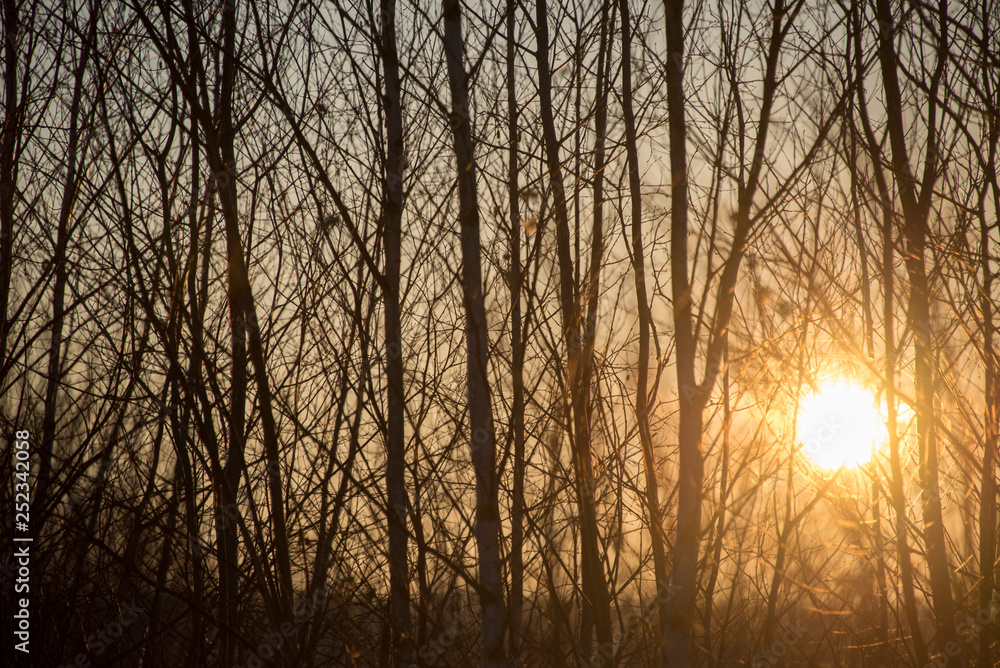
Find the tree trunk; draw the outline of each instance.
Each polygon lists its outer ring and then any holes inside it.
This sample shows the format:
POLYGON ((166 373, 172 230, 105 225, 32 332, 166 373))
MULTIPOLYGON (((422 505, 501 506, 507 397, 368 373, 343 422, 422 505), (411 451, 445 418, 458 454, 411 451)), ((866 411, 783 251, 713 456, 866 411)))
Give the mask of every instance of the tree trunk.
MULTIPOLYGON (((232 339, 232 398, 229 457, 225 466, 225 482, 228 487, 222 497, 230 504, 238 503, 239 482, 245 470, 245 406, 248 385, 247 364, 252 362, 263 431, 267 489, 269 494, 273 550, 278 572, 276 593, 278 624, 292 618, 292 585, 289 550, 281 480, 279 443, 260 329, 246 267, 240 231, 236 183, 235 131, 232 118, 236 68, 236 0, 227 0, 223 8, 222 70, 215 112, 216 126, 205 128, 209 162, 213 171, 225 227, 229 308, 232 339)), ((223 636, 224 658, 235 661, 238 629, 238 539, 232 516, 236 507, 224 507, 222 521, 226 547, 225 559, 228 572, 224 591, 226 616, 232 636, 223 636)), ((297 653, 290 637, 284 650, 289 660, 297 653)))
POLYGON ((237 514, 239 486, 245 470, 245 419, 248 379, 247 370, 246 331, 242 301, 247 283, 243 261, 242 243, 238 230, 238 216, 236 196, 235 165, 225 162, 220 144, 229 143, 231 153, 233 143, 231 113, 231 104, 235 73, 232 53, 235 30, 235 0, 226 0, 224 7, 224 47, 226 52, 220 84, 217 135, 212 137, 213 128, 206 128, 210 163, 224 220, 228 273, 227 295, 229 307, 231 340, 231 382, 228 455, 223 470, 224 479, 217 484, 216 501, 216 522, 219 535, 220 571, 220 630, 223 666, 235 666, 240 632, 239 597, 238 527, 234 518, 237 514))
POLYGON ((889 0, 877 0, 879 31, 879 53, 894 177, 898 186, 904 214, 903 234, 906 245, 905 264, 909 280, 908 325, 913 333, 915 360, 915 376, 916 412, 924 526, 924 533, 937 631, 941 647, 956 640, 955 615, 951 589, 938 476, 938 458, 934 411, 933 365, 929 302, 930 296, 924 256, 930 203, 937 168, 936 133, 937 93, 947 55, 946 2, 939 2, 938 64, 929 88, 927 117, 928 135, 923 178, 918 193, 909 162, 897 69, 897 59, 893 41, 894 25, 889 0))
POLYGON ((904 484, 900 450, 900 442, 897 425, 898 419, 895 390, 896 349, 894 339, 894 299, 892 214, 887 209, 884 214, 883 237, 883 282, 885 291, 883 321, 886 360, 885 367, 885 391, 887 407, 887 420, 891 475, 890 494, 896 520, 896 536, 900 567, 901 585, 903 592, 904 604, 917 662, 922 664, 927 656, 926 644, 921 630, 914 590, 914 576, 909 545, 904 484))
POLYGON ((622 27, 622 66, 623 110, 631 208, 631 237, 634 281, 638 311, 638 329, 639 343, 636 376, 635 410, 639 432, 645 478, 645 499, 649 520, 657 596, 658 637, 662 643, 657 654, 659 664, 664 665, 668 625, 667 600, 669 590, 665 549, 666 540, 661 517, 655 453, 649 421, 648 385, 650 331, 650 311, 647 299, 642 222, 642 197, 632 93, 631 50, 631 19, 627 0, 620 0, 622 27))
MULTIPOLYGON (((580 327, 580 310, 577 303, 573 258, 571 254, 568 213, 553 112, 546 0, 538 0, 536 7, 536 29, 540 108, 546 160, 553 198, 560 282, 559 290, 563 323, 563 332, 567 348, 567 385, 572 413, 573 429, 571 440, 580 522, 583 596, 585 600, 585 613, 592 616, 599 645, 603 651, 613 646, 611 627, 610 598, 599 549, 599 533, 596 516, 590 430, 590 402, 589 387, 584 381, 589 375, 590 358, 584 356, 580 327)), ((589 644, 584 636, 582 647, 583 654, 590 655, 589 644)))
POLYGON ((667 660, 669 667, 687 666, 695 610, 698 558, 700 545, 703 468, 701 441, 705 407, 720 373, 733 309, 735 288, 753 223, 752 212, 765 160, 765 152, 777 84, 777 67, 782 44, 802 2, 797 2, 789 12, 782 0, 776 0, 772 9, 771 33, 768 42, 755 145, 749 169, 738 185, 738 202, 731 250, 721 271, 708 343, 704 375, 701 383, 696 382, 695 366, 698 344, 692 325, 692 288, 688 274, 687 223, 688 189, 685 122, 683 0, 665 0, 667 59, 666 74, 671 173, 671 284, 677 369, 679 474, 676 540, 673 547, 673 572, 668 600, 667 660))
POLYGON ((723 397, 722 454, 719 488, 719 501, 710 576, 706 587, 704 621, 706 652, 710 668, 714 668, 716 661, 712 641, 714 593, 721 565, 724 533, 726 529, 726 518, 729 492, 730 440, 732 421, 728 359, 728 345, 723 351, 722 389, 723 397))
MULTIPOLYGON (((1000 420, 1000 377, 994 339, 995 332, 993 291, 994 277, 991 261, 991 232, 986 213, 985 203, 988 191, 992 193, 994 216, 1000 215, 1000 183, 998 183, 996 158, 998 139, 1000 135, 1000 120, 993 114, 989 119, 988 159, 984 169, 989 186, 984 185, 979 205, 980 229, 980 251, 983 279, 981 298, 985 403, 985 421, 984 448, 981 477, 979 530, 981 579, 979 602, 982 609, 990 610, 994 595, 997 540, 997 493, 996 460, 1000 439, 998 432, 1000 420)), ((979 668, 989 668, 994 665, 991 650, 995 632, 993 624, 985 624, 981 628, 979 655, 979 668)), ((990 82, 984 74, 985 99, 990 99, 990 82)), ((995 217, 993 225, 994 231, 1000 226, 995 217)))
POLYGON ((518 108, 515 85, 515 12, 517 5, 513 0, 508 0, 506 23, 507 32, 506 55, 508 130, 508 185, 510 262, 508 271, 511 306, 510 324, 512 391, 511 422, 511 436, 514 464, 511 506, 511 580, 509 602, 509 653, 515 666, 521 666, 521 633, 524 592, 524 568, 523 559, 524 537, 524 474, 525 470, 524 389, 523 369, 524 355, 522 336, 521 297, 522 274, 521 261, 521 231, 519 206, 518 157, 519 134, 518 125, 518 108))
POLYGON ((481 662, 484 668, 500 668, 505 665, 503 640, 505 625, 499 545, 499 517, 497 479, 495 468, 495 439, 488 376, 488 337, 480 255, 481 251, 474 151, 469 110, 468 77, 464 67, 460 8, 458 0, 446 0, 443 5, 444 41, 452 103, 450 119, 457 162, 462 258, 462 286, 466 325, 468 404, 471 433, 471 457, 475 472, 477 505, 475 530, 478 548, 479 594, 482 639, 481 662))
MULTIPOLYGON (((4 117, 2 135, 0 139, 0 390, 3 386, 8 366, 8 336, 11 324, 7 318, 11 283, 14 218, 14 202, 16 189, 17 165, 15 154, 20 133, 22 117, 19 106, 17 84, 19 16, 16 0, 3 0, 4 31, 4 117)), ((4 415, 5 407, 0 406, 0 416, 4 415)))
POLYGON ((861 46, 861 19, 858 4, 853 4, 851 8, 852 32, 858 37, 853 40, 855 73, 858 83, 857 93, 858 109, 879 195, 882 218, 882 237, 883 323, 885 355, 885 395, 887 407, 887 426, 890 455, 890 499, 896 522, 896 540, 904 609, 910 631, 917 663, 923 663, 927 655, 926 646, 920 626, 914 588, 914 576, 908 537, 904 484, 900 454, 895 391, 896 351, 894 336, 895 308, 894 289, 894 222, 889 190, 881 168, 882 159, 868 114, 864 83, 864 64, 861 46))
POLYGON ((701 493, 702 477, 701 442, 703 402, 697 389, 694 370, 696 346, 692 328, 692 294, 688 276, 687 225, 687 189, 685 107, 683 87, 683 0, 665 0, 666 15, 668 124, 669 130, 671 177, 671 271, 677 383, 679 395, 679 469, 676 541, 673 547, 673 572, 667 605, 668 627, 663 641, 668 665, 677 668, 688 665, 690 632, 693 621, 701 520, 701 493))
POLYGON ((407 496, 405 482, 404 396, 399 297, 401 252, 401 222, 403 202, 403 137, 400 81, 395 29, 395 0, 381 0, 382 40, 382 57, 385 82, 384 100, 387 129, 386 173, 383 188, 383 215, 386 289, 384 293, 385 305, 385 332, 387 387, 386 486, 388 506, 390 593, 390 621, 394 665, 407 666, 412 663, 412 643, 409 638, 410 622, 410 603, 407 543, 407 496))
POLYGON ((63 331, 66 317, 65 296, 68 281, 67 252, 71 233, 71 223, 81 178, 81 171, 87 152, 87 144, 81 145, 81 138, 88 126, 87 120, 81 118, 87 69, 91 54, 91 45, 96 44, 97 16, 89 18, 88 38, 81 40, 78 66, 74 74, 73 92, 69 109, 70 123, 68 145, 66 149, 66 174, 62 192, 56 234, 56 243, 52 260, 55 276, 53 289, 51 334, 49 345, 43 418, 36 489, 33 502, 33 531, 37 531, 45 522, 44 510, 52 475, 52 461, 55 436, 57 408, 62 371, 63 331))

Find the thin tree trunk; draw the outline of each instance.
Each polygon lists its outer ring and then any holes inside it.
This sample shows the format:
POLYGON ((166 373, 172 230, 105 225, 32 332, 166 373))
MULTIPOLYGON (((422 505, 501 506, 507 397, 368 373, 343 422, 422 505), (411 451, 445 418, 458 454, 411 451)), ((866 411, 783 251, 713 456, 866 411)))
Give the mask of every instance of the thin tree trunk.
MULTIPOLYGON (((858 135, 854 116, 855 102, 853 95, 847 107, 847 127, 844 133, 845 140, 848 144, 848 161, 850 181, 850 202, 861 271, 862 313, 865 330, 865 341, 869 360, 875 360, 874 332, 867 248, 862 221, 858 176, 858 135)), ((885 563, 881 525, 881 510, 877 467, 871 467, 872 482, 873 542, 876 555, 877 614, 879 622, 879 639, 881 644, 877 651, 881 660, 886 661, 888 648, 888 611, 885 563)), ((860 42, 860 34, 849 31, 845 57, 849 63, 854 49, 858 48, 853 42, 860 42)), ((852 4, 852 14, 858 10, 852 4)))
POLYGON ((390 593, 390 622, 394 665, 407 666, 412 663, 413 648, 409 639, 410 623, 410 601, 407 544, 407 496, 405 484, 404 395, 399 296, 401 253, 401 224, 403 200, 403 141, 401 96, 395 26, 395 0, 381 0, 382 26, 382 57, 385 82, 384 100, 387 129, 386 173, 383 188, 383 215, 386 289, 384 293, 385 305, 385 332, 387 387, 386 484, 388 506, 390 593))
POLYGON ((688 185, 686 161, 685 101, 683 87, 683 63, 684 51, 683 18, 684 0, 665 0, 666 17, 668 125, 669 131, 671 178, 671 271, 677 383, 679 394, 679 469, 676 541, 673 547, 673 573, 668 601, 668 627, 663 641, 668 665, 677 668, 687 665, 694 608, 701 521, 701 491, 703 472, 701 456, 702 408, 704 403, 698 393, 694 370, 696 347, 692 326, 692 293, 688 276, 687 223, 688 185))
POLYGON ((862 225, 861 207, 859 201, 859 192, 857 162, 857 136, 854 130, 853 104, 848 104, 848 120, 849 130, 845 133, 845 138, 848 143, 851 204, 855 236, 859 256, 862 304, 862 313, 865 330, 865 340, 869 359, 875 359, 874 344, 874 329, 871 302, 867 246, 862 225))
POLYGON ((929 87, 927 121, 928 132, 924 171, 918 193, 910 167, 897 71, 897 59, 893 41, 894 23, 889 0, 876 0, 879 23, 879 57, 886 103, 887 124, 895 179, 898 186, 904 214, 903 234, 906 244, 905 264, 909 280, 908 323, 914 338, 916 412, 924 526, 924 532, 938 638, 942 647, 956 640, 954 603, 952 597, 938 476, 938 458, 934 412, 933 351, 930 333, 929 288, 924 255, 932 190, 937 171, 936 130, 937 93, 947 55, 947 29, 946 2, 939 2, 938 64, 929 87))
POLYGON ((524 579, 523 551, 524 547, 524 482, 525 460, 523 352, 521 312, 521 290, 522 280, 521 257, 521 230, 519 205, 518 160, 519 133, 518 126, 518 107, 516 95, 515 46, 515 12, 517 5, 513 0, 508 0, 506 23, 507 34, 506 55, 508 130, 508 184, 510 264, 508 270, 511 305, 510 325, 512 390, 511 431, 514 464, 511 506, 511 587, 509 599, 510 630, 509 635, 509 653, 515 666, 521 666, 521 637, 524 579))
MULTIPOLYGON (((247 359, 245 337, 234 266, 230 262, 228 293, 231 338, 230 355, 231 359, 228 452, 222 472, 222 479, 216 481, 215 514, 220 556, 219 575, 220 601, 220 647, 223 666, 235 666, 239 631, 239 594, 238 533, 235 519, 239 487, 245 466, 245 445, 244 432, 247 391, 247 359)), ((241 254, 238 237, 235 241, 227 228, 226 237, 229 258, 241 254)), ((223 215, 228 204, 223 201, 223 215)), ((229 203, 235 205, 234 197, 229 203)))
MULTIPOLYGON (((213 171, 224 222, 227 254, 228 297, 230 313, 232 364, 232 395, 229 456, 224 468, 226 489, 221 498, 228 504, 237 504, 240 481, 245 472, 245 416, 248 380, 247 363, 252 362, 263 431, 274 557, 277 564, 277 624, 292 617, 292 589, 290 560, 281 481, 278 439, 264 354, 252 291, 247 274, 240 231, 236 185, 235 133, 232 116, 236 66, 235 40, 236 30, 236 0, 227 0, 223 10, 222 70, 215 114, 216 128, 206 128, 209 163, 213 171)), ((235 661, 239 628, 238 603, 238 540, 235 523, 231 521, 236 506, 223 507, 222 525, 225 538, 225 567, 220 568, 220 587, 223 591, 225 621, 228 625, 227 634, 223 636, 223 656, 226 661, 235 661), (228 573, 223 587, 221 576, 223 569, 228 573)), ((296 651, 290 638, 284 650, 290 660, 296 651)))
POLYGON ((918 664, 922 664, 927 656, 926 644, 921 630, 914 589, 914 576, 909 545, 906 506, 898 429, 898 417, 895 392, 896 349, 894 339, 894 308, 893 229, 892 214, 886 201, 884 205, 883 244, 883 267, 884 303, 883 322, 886 361, 885 372, 885 391, 887 407, 887 422, 891 472, 890 493, 896 519, 896 537, 905 610, 918 664))
POLYGON ((11 283, 14 218, 14 204, 17 174, 17 165, 15 153, 21 128, 21 116, 18 98, 17 82, 19 18, 17 0, 4 0, 3 7, 4 27, 4 54, 5 58, 4 79, 4 117, 2 135, 0 139, 0 388, 3 388, 8 366, 8 336, 11 324, 7 318, 11 283))
MULTIPOLYGON (((600 273, 603 266, 605 242, 604 225, 604 187, 606 159, 605 140, 607 127, 609 50, 609 23, 614 24, 614 4, 605 0, 602 5, 596 88, 594 164, 593 189, 594 203, 590 258, 585 281, 586 319, 581 334, 581 348, 578 366, 579 382, 573 385, 574 419, 581 414, 586 416, 584 424, 574 427, 574 433, 580 435, 574 443, 587 443, 588 459, 590 450, 590 416, 592 412, 591 387, 594 369, 593 364, 596 338, 600 285, 600 273)), ((585 657, 591 655, 590 640, 596 616, 591 608, 585 606, 581 628, 581 649, 585 657)), ((579 228, 579 193, 576 202, 576 262, 573 285, 580 284, 576 278, 580 273, 579 228)), ((601 641, 600 651, 605 656, 612 656, 614 652, 613 639, 601 641)), ((588 503, 593 504, 594 484, 592 470, 588 465, 590 480, 586 488, 590 495, 588 503)), ((575 322, 584 316, 581 310, 574 317, 575 322)), ((594 535, 598 535, 595 523, 594 535)), ((599 572, 603 573, 603 568, 599 566, 599 572)))
POLYGON ((56 415, 61 377, 63 334, 65 323, 65 296, 68 278, 67 253, 71 232, 70 225, 80 184, 80 171, 87 152, 87 145, 81 146, 81 137, 89 125, 80 117, 87 71, 91 53, 91 45, 96 44, 97 16, 92 16, 89 21, 88 36, 80 41, 79 63, 74 75, 74 85, 69 114, 70 118, 69 138, 66 150, 66 175, 62 194, 56 233, 56 244, 52 259, 55 275, 53 290, 51 335, 49 345, 41 444, 39 448, 38 482, 33 505, 34 531, 44 523, 43 509, 46 503, 48 487, 51 483, 52 460, 55 437, 56 415))
POLYGON ((235 518, 240 484, 245 468, 245 427, 248 378, 245 333, 241 304, 242 290, 246 277, 240 275, 242 267, 242 246, 238 233, 229 220, 237 221, 235 190, 235 183, 227 172, 220 172, 219 165, 211 164, 218 188, 217 193, 222 203, 229 270, 227 292, 229 306, 231 341, 231 375, 228 452, 223 469, 223 480, 217 482, 216 505, 216 521, 221 561, 219 570, 221 654, 224 666, 234 666, 236 661, 239 633, 239 593, 238 532, 235 518))
POLYGON ((705 594, 704 632, 706 652, 710 667, 714 667, 716 663, 712 640, 714 592, 720 570, 723 544, 723 537, 726 527, 726 517, 729 489, 730 439, 732 420, 728 358, 728 345, 723 350, 722 392, 723 396, 722 454, 720 475, 718 517, 716 526, 711 571, 705 594))
POLYGON ((667 59, 666 73, 671 173, 671 283, 677 371, 679 472, 676 540, 673 547, 673 572, 668 600, 667 663, 672 667, 686 666, 689 659, 691 632, 695 615, 698 557, 700 547, 703 468, 701 441, 705 407, 719 375, 733 309, 735 288, 753 222, 751 214, 765 161, 765 152, 777 84, 777 67, 782 44, 803 1, 799 0, 788 9, 782 0, 776 0, 772 9, 772 23, 767 52, 754 151, 746 178, 740 180, 732 246, 719 278, 704 375, 701 383, 696 383, 695 368, 697 344, 692 321, 692 288, 688 274, 687 223, 688 189, 685 122, 683 0, 665 0, 667 59))
MULTIPOLYGON (((894 337, 895 308, 894 289, 894 252, 893 213, 888 185, 881 170, 882 160, 868 114, 864 84, 864 69, 860 37, 853 41, 858 108, 879 194, 882 219, 882 235, 883 325, 885 356, 885 393, 887 408, 887 425, 890 454, 890 499, 896 522, 896 540, 904 607, 917 663, 923 663, 927 655, 926 645, 920 626, 914 588, 914 575, 908 537, 904 483, 901 463, 895 391, 896 351, 894 337)), ((861 35, 860 7, 856 3, 851 6, 852 31, 857 37, 861 35)))
MULTIPOLYGON (((993 296, 995 276, 991 262, 991 227, 987 220, 985 204, 988 190, 992 195, 994 218, 992 229, 994 233, 1000 228, 1000 186, 997 173, 997 151, 1000 138, 1000 119, 994 114, 988 116, 988 132, 987 163, 984 170, 989 185, 984 184, 979 205, 980 227, 980 251, 983 279, 983 287, 980 300, 982 313, 985 413, 984 451, 981 477, 979 531, 980 553, 980 578, 979 601, 981 609, 990 610, 995 596, 998 534, 997 521, 997 453, 1000 442, 1000 378, 995 340, 994 303, 993 296)), ((984 624, 981 629, 979 641, 979 668, 989 668, 994 665, 995 653, 993 647, 996 631, 996 624, 984 624)), ((991 12, 987 2, 982 5, 982 21, 980 56, 985 61, 990 55, 989 41, 991 12)), ((996 93, 996 79, 991 79, 989 68, 983 68, 983 100, 994 100, 996 93)))
POLYGON ((659 626, 658 637, 662 643, 657 653, 659 665, 664 665, 668 626, 667 607, 667 595, 669 591, 665 547, 666 542, 661 516, 655 454, 649 420, 648 385, 650 331, 650 311, 647 299, 642 224, 642 197, 632 92, 631 53, 631 19, 627 0, 620 0, 622 27, 622 66, 623 110, 631 208, 631 237, 634 281, 638 311, 638 329, 639 343, 636 377, 635 411, 638 425, 645 477, 645 499, 649 520, 656 590, 665 594, 656 596, 659 626))
MULTIPOLYGON (((580 310, 577 305, 573 258, 571 254, 568 212, 553 112, 547 8, 545 0, 538 0, 536 7, 536 28, 540 110, 546 161, 553 199, 560 282, 559 291, 563 323, 563 333, 567 348, 567 383, 572 409, 573 430, 571 440, 580 522, 580 534, 582 558, 582 586, 586 613, 592 616, 599 645, 602 649, 614 646, 611 628, 610 598, 599 549, 599 533, 596 516, 590 431, 590 411, 589 386, 583 382, 589 375, 590 358, 584 356, 580 326, 580 310)), ((581 648, 585 656, 591 653, 585 633, 581 648)))
POLYGON ((888 609, 887 586, 884 544, 881 528, 882 528, 880 491, 881 487, 876 476, 878 475, 877 469, 873 466, 873 478, 871 490, 872 503, 873 542, 876 555, 876 564, 875 564, 877 607, 875 611, 878 619, 878 637, 880 644, 875 655, 883 662, 888 661, 888 609))
MULTIPOLYGON (((772 646, 777 625, 777 600, 785 574, 785 562, 788 549, 788 541, 797 520, 792 514, 794 465, 795 451, 788 454, 785 487, 786 494, 785 513, 781 531, 778 536, 776 557, 767 599, 767 605, 763 629, 763 648, 768 649, 772 646)), ((809 329, 808 320, 803 327, 797 345, 799 353, 798 365, 799 371, 796 388, 795 411, 792 426, 792 434, 797 432, 797 418, 803 382, 805 347, 809 329)))
POLYGON ((478 549, 479 595, 482 639, 481 664, 484 668, 499 668, 506 665, 503 642, 505 626, 499 541, 499 515, 497 481, 495 466, 495 438, 488 377, 488 336, 482 278, 479 215, 476 188, 476 173, 469 107, 468 78, 463 61, 463 43, 459 0, 446 0, 443 5, 444 41, 452 103, 450 118, 457 163, 462 257, 462 286, 466 320, 468 404, 471 433, 471 457, 475 472, 477 505, 475 531, 478 549))
MULTIPOLYGON (((994 593, 997 535, 997 494, 996 461, 998 445, 998 423, 1000 419, 1000 379, 997 372, 997 357, 993 340, 994 333, 992 291, 993 280, 990 263, 990 234, 985 215, 981 216, 981 252, 984 281, 981 305, 983 316, 983 340, 985 403, 985 427, 980 499, 980 607, 990 611, 994 593)), ((985 624, 981 628, 979 664, 981 668, 992 667, 991 648, 993 640, 993 624, 985 624)), ((996 191, 994 179, 995 206, 1000 206, 1000 192, 996 191)))
MULTIPOLYGON (((211 238, 208 234, 202 239, 197 204, 200 198, 199 135, 195 126, 191 133, 191 158, 192 184, 190 197, 191 205, 188 209, 188 220, 190 247, 187 263, 186 287, 188 295, 191 338, 191 351, 186 376, 182 376, 177 382, 196 383, 201 384, 201 361, 199 352, 203 338, 201 328, 204 321, 204 299, 199 299, 197 270, 200 244, 210 245, 211 238)), ((200 533, 200 519, 194 477, 187 452, 177 447, 177 456, 185 470, 184 482, 186 489, 185 517, 188 543, 192 565, 193 595, 198 602, 204 599, 205 571, 200 533)), ((204 657, 203 608, 199 607, 192 614, 190 631, 192 647, 189 652, 187 665, 192 668, 202 665, 204 657)), ((183 414, 183 431, 188 434, 189 428, 188 422, 196 406, 194 395, 187 390, 188 402, 183 414)), ((175 402, 180 404, 180 395, 175 402)))
MULTIPOLYGON (((980 299, 982 318, 985 407, 984 450, 981 477, 979 531, 980 553, 980 578, 979 601, 982 609, 990 610, 994 594, 997 540, 997 492, 996 461, 1000 438, 998 434, 1000 419, 1000 376, 997 369, 997 354, 994 342, 995 335, 993 290, 994 278, 991 262, 991 232, 986 213, 985 203, 988 191, 992 193, 994 216, 1000 215, 1000 186, 998 182, 996 157, 1000 126, 996 114, 989 117, 988 159, 985 169, 989 185, 984 185, 979 203, 981 268, 983 276, 983 286, 980 299)), ((995 633, 993 624, 984 624, 981 629, 979 653, 979 668, 988 668, 994 665, 991 650, 995 633)), ((984 72, 983 83, 984 99, 991 99, 992 83, 984 72)), ((982 55, 987 56, 986 40, 988 17, 984 6, 983 44, 982 55)), ((1000 225, 995 217, 993 227, 995 231, 1000 225)))

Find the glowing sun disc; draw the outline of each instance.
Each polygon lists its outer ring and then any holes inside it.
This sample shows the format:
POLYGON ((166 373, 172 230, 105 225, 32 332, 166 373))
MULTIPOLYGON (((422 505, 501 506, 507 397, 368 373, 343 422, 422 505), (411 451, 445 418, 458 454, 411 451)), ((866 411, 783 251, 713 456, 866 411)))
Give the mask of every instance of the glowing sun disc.
POLYGON ((886 440, 885 424, 872 394, 859 386, 846 383, 837 383, 820 387, 818 392, 812 393, 801 402, 797 422, 798 439, 805 454, 820 468, 835 470, 842 467, 849 469, 870 461, 876 448, 886 440))

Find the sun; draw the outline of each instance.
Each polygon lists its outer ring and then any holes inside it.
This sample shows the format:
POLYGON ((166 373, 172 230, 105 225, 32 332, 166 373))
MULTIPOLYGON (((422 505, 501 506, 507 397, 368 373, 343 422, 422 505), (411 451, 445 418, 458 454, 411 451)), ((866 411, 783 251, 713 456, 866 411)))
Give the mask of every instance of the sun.
POLYGON ((885 420, 872 393, 857 384, 838 382, 819 386, 817 391, 809 395, 801 402, 797 419, 797 436, 803 452, 820 468, 834 470, 841 468, 852 469, 871 460, 873 454, 887 439, 885 420))

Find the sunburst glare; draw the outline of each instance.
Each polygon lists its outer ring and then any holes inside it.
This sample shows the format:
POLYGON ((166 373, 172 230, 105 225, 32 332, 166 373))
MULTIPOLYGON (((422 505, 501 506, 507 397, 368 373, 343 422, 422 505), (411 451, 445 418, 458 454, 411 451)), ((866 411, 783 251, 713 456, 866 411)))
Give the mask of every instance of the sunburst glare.
POLYGON ((871 392, 858 385, 843 382, 820 385, 817 391, 804 398, 799 408, 797 423, 797 436, 803 452, 820 468, 834 470, 842 468, 851 469, 870 461, 875 450, 887 441, 887 433, 883 412, 878 409, 875 398, 871 392))

